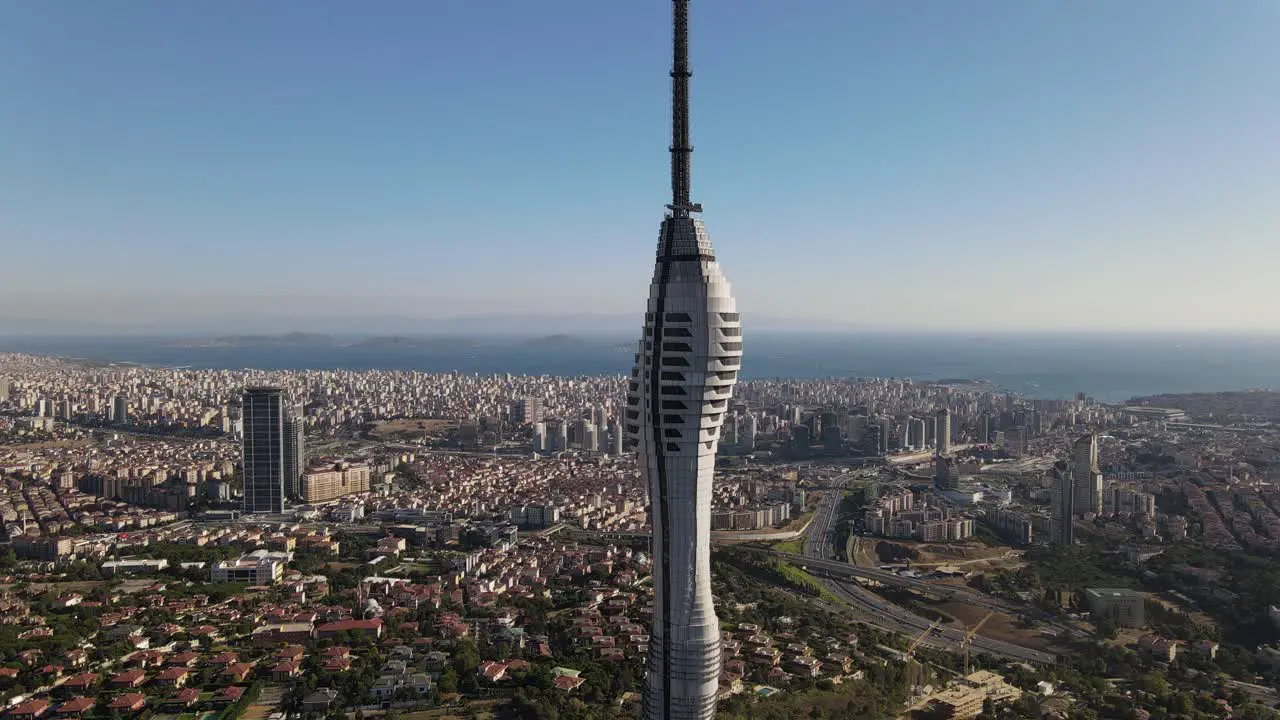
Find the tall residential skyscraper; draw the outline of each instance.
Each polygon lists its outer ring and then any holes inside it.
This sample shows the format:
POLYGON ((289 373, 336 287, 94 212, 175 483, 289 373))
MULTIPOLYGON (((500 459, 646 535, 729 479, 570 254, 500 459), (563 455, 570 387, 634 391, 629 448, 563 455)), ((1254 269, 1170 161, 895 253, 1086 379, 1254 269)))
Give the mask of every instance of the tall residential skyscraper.
POLYGON ((720 631, 711 593, 710 544, 712 480, 719 437, 740 366, 742 342, 739 318, 729 285, 721 272, 702 221, 694 216, 703 209, 690 200, 690 164, 688 34, 688 0, 673 0, 673 136, 671 145, 672 201, 661 227, 642 338, 628 390, 624 419, 629 437, 636 444, 640 466, 648 482, 652 536, 654 612, 647 657, 647 676, 643 702, 646 720, 710 720, 714 716, 721 666, 720 631))
POLYGON ((1055 544, 1071 545, 1074 541, 1075 492, 1072 467, 1062 460, 1053 465, 1051 476, 1051 506, 1050 529, 1051 541, 1055 544))
POLYGON ((242 403, 243 434, 242 449, 243 481, 243 512, 247 514, 258 513, 283 513, 285 478, 284 412, 281 389, 269 387, 246 388, 242 403))
POLYGON ((1072 469, 1074 481, 1074 510, 1075 514, 1093 513, 1097 514, 1102 512, 1103 487, 1103 478, 1098 466, 1098 446, 1096 432, 1078 438, 1072 448, 1072 469))
POLYGON ((129 421, 128 414, 128 401, 126 397, 122 396, 115 396, 113 403, 113 408, 112 419, 115 424, 125 424, 129 421))
POLYGON ((936 412, 936 442, 937 454, 944 456, 949 455, 951 451, 951 422, 950 411, 946 408, 942 408, 936 412))
POLYGON ((305 437, 305 423, 303 411, 299 406, 285 415, 283 429, 284 457, 284 480, 287 493, 294 498, 302 498, 301 475, 307 468, 305 437))
POLYGON ((739 445, 747 452, 754 452, 756 445, 756 436, 759 430, 759 425, 757 417, 752 414, 748 414, 744 419, 742 428, 740 432, 739 445))

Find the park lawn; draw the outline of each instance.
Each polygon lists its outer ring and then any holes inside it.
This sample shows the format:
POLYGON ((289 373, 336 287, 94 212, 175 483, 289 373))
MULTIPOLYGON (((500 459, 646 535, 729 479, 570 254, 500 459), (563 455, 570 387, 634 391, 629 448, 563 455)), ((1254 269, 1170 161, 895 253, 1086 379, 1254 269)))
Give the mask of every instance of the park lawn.
POLYGON ((798 554, 803 554, 806 543, 806 538, 799 538, 799 539, 775 543, 771 546, 774 551, 798 554))
POLYGON ((797 587, 802 587, 812 590, 824 600, 837 604, 845 603, 814 577, 807 572, 787 563, 779 563, 779 570, 787 582, 797 587))

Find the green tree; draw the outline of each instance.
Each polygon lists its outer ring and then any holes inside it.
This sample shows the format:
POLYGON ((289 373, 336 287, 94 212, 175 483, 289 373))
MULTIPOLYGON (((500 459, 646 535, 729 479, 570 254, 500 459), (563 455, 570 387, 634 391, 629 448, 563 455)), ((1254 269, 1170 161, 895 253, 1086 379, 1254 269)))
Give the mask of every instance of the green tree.
POLYGON ((1158 697, 1162 697, 1168 694, 1169 690, 1169 686, 1168 682, 1164 676, 1158 672, 1151 672, 1142 676, 1137 680, 1136 685, 1142 691, 1147 692, 1158 697))
POLYGON ((439 680, 438 685, 439 692, 443 694, 456 693, 458 690, 458 673, 452 666, 443 672, 439 680))

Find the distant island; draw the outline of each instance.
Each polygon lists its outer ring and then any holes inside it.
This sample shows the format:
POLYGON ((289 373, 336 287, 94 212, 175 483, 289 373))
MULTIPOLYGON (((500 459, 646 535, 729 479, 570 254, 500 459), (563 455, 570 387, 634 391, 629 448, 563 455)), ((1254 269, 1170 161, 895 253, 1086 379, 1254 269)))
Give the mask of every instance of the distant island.
POLYGON ((281 335, 232 335, 203 340, 197 340, 174 343, 171 347, 192 348, 253 348, 313 346, 334 344, 333 337, 323 334, 293 332, 281 335))
POLYGON ((522 344, 528 347, 550 347, 555 348, 574 347, 583 345, 583 340, 569 335, 561 334, 555 334, 553 335, 526 340, 522 344))
POLYGON ((481 343, 475 340, 461 337, 411 337, 410 336, 376 336, 343 345, 345 347, 359 349, 397 348, 467 348, 478 347, 481 343))

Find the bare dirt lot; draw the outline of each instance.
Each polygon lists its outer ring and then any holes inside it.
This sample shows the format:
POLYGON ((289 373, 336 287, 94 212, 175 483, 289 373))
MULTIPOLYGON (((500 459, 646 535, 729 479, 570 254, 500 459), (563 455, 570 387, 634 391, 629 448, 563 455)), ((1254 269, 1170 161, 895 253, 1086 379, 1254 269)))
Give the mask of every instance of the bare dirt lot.
POLYGON ((438 438, 458 426, 456 421, 426 418, 405 418, 378 423, 371 432, 372 436, 379 439, 419 440, 438 438))
MULTIPOLYGON (((1053 651, 1053 638, 1042 634, 1037 630, 1017 627, 1016 620, 1000 613, 995 613, 982 627, 979 634, 993 639, 1041 650, 1053 651)), ((965 603, 953 601, 929 605, 935 609, 954 619, 950 625, 959 629, 969 629, 987 615, 988 610, 965 603)))
POLYGON ((892 552, 892 548, 901 548, 911 553, 910 563, 912 567, 931 570, 951 566, 962 572, 978 571, 1014 567, 1021 564, 1020 554, 1011 547, 972 542, 946 543, 927 543, 907 540, 870 537, 856 537, 854 563, 865 567, 906 562, 906 557, 897 556, 892 552))

